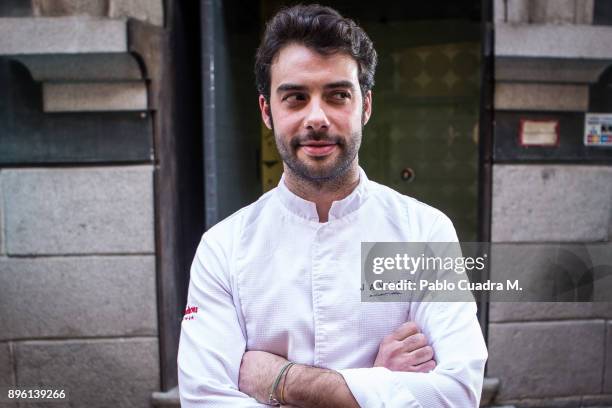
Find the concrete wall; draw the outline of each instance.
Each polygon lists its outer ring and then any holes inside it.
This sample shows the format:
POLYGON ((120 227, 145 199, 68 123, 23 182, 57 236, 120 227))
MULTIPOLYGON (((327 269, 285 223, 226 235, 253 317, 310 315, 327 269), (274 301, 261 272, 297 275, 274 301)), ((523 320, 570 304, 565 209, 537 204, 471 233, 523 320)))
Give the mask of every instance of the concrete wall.
MULTIPOLYGON (((612 303, 491 303, 489 313, 489 351, 488 376, 500 378, 501 384, 496 401, 500 404, 514 404, 518 406, 559 407, 609 406, 612 399, 612 303)), ((492 241, 526 244, 549 242, 585 242, 593 244, 604 253, 612 253, 612 166, 587 162, 568 164, 551 160, 546 164, 518 160, 514 163, 507 161, 493 165, 492 241)), ((593 0, 496 0, 494 18, 500 34, 496 41, 497 51, 515 59, 520 67, 522 51, 528 63, 533 44, 525 46, 513 41, 528 30, 550 32, 567 30, 576 34, 573 44, 548 45, 550 57, 563 58, 568 68, 585 55, 578 55, 575 49, 582 31, 585 36, 592 35, 593 0)), ((496 83, 496 109, 524 114, 543 111, 553 118, 561 111, 583 113, 587 111, 589 98, 587 80, 572 76, 588 69, 588 61, 581 60, 575 65, 580 67, 575 73, 568 69, 555 78, 529 75, 529 84, 521 84, 524 75, 516 71, 516 79, 508 74, 496 83)), ((612 28, 598 27, 602 34, 610 35, 612 28)), ((538 62, 543 67, 547 62, 545 54, 538 62)), ((577 131, 572 137, 582 140, 583 135, 577 131)), ((493 270, 492 274, 503 275, 503 271, 493 270)), ((591 40, 592 48, 599 47, 591 40)))

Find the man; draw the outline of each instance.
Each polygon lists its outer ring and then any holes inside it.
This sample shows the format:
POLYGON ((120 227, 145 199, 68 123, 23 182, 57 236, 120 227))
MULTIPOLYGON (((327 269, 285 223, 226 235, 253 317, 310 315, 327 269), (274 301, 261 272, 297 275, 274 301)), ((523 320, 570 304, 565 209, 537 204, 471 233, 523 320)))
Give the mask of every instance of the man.
POLYGON ((458 240, 451 222, 442 212, 369 180, 357 163, 363 128, 372 114, 372 91, 376 54, 370 39, 356 24, 329 8, 313 5, 283 9, 269 23, 256 57, 256 76, 262 120, 273 131, 285 170, 278 187, 207 231, 204 235, 193 262, 186 315, 183 322, 178 361, 181 407, 209 406, 224 407, 255 407, 263 404, 308 407, 478 407, 487 353, 472 303, 361 303, 360 242, 388 241, 445 242, 458 240))

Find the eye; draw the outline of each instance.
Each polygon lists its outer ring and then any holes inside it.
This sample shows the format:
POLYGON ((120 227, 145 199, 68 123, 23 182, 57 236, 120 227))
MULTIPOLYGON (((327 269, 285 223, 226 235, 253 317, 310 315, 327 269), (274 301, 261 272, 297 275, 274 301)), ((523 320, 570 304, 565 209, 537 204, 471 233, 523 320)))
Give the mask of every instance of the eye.
POLYGON ((343 101, 347 100, 351 98, 351 96, 350 92, 346 91, 336 91, 332 93, 332 99, 336 100, 337 101, 343 101))
POLYGON ((301 93, 292 93, 294 94, 289 94, 283 97, 282 100, 283 102, 287 102, 291 104, 294 104, 306 101, 307 97, 305 94, 301 93))

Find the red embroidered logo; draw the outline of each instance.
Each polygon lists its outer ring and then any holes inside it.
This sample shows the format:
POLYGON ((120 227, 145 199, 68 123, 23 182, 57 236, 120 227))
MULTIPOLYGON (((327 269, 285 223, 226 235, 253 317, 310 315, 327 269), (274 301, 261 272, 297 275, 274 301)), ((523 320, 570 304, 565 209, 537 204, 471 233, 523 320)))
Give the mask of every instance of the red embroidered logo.
POLYGON ((189 307, 188 305, 187 307, 184 311, 184 316, 183 320, 193 320, 198 311, 198 307, 194 306, 189 307))

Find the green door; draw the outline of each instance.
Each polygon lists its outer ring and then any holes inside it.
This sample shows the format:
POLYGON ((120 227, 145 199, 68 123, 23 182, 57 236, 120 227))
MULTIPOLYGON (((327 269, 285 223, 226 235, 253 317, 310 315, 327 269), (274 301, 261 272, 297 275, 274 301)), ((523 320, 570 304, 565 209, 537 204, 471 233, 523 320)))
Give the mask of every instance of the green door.
MULTIPOLYGON (((366 171, 369 178, 442 210, 452 219, 461 241, 476 241, 478 224, 477 212, 478 196, 478 126, 480 107, 480 47, 481 25, 478 1, 435 1, 424 3, 383 1, 375 7, 343 0, 326 2, 357 21, 373 40, 379 59, 373 92, 373 117, 365 128, 360 155, 360 164, 366 171)), ((262 188, 265 192, 276 185, 282 171, 282 164, 275 147, 273 135, 263 126, 261 134, 261 148, 260 165, 262 176, 262 188)), ((263 0, 262 5, 262 21, 266 20, 285 2, 281 0, 263 0)))
POLYGON ((434 21, 379 23, 368 24, 366 29, 373 39, 380 57, 374 92, 374 116, 366 127, 359 161, 370 178, 442 210, 451 218, 462 241, 475 241, 477 236, 478 152, 478 136, 480 69, 479 25, 461 20, 440 20, 434 21))

